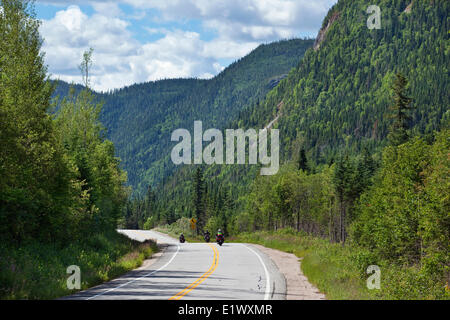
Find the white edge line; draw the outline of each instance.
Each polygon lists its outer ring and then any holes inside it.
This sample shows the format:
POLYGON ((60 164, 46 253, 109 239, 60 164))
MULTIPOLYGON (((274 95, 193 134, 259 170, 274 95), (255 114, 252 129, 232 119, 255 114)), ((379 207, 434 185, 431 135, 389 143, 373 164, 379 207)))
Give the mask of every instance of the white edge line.
POLYGON ((159 271, 163 269, 169 265, 173 260, 178 253, 180 249, 180 247, 181 246, 177 245, 177 250, 170 260, 164 265, 158 269, 151 272, 141 277, 137 278, 134 279, 118 286, 110 289, 98 294, 85 299, 86 300, 88 300, 93 299, 106 293, 110 292, 127 285, 140 279, 150 276, 159 271))
POLYGON ((270 292, 270 278, 269 273, 266 266, 263 261, 263 260, 259 254, 254 250, 249 247, 249 246, 242 244, 245 247, 251 251, 257 256, 261 263, 264 269, 266 277, 266 288, 264 298, 264 300, 269 300, 270 292))

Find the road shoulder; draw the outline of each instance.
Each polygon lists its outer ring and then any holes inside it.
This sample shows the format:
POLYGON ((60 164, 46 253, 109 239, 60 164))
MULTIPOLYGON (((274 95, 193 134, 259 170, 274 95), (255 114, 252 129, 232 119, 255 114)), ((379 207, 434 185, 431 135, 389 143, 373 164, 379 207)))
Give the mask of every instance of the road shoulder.
POLYGON ((301 260, 293 254, 269 248, 256 244, 251 244, 254 246, 260 251, 264 253, 271 258, 281 273, 285 276, 287 290, 286 299, 289 300, 325 300, 326 298, 324 294, 319 291, 316 287, 311 284, 301 270, 301 260))

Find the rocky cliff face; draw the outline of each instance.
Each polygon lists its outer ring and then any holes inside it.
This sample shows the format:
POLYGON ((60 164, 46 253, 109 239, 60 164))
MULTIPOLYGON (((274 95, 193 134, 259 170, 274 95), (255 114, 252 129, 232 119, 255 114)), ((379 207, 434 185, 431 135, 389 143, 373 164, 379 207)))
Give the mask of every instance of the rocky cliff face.
POLYGON ((324 40, 327 33, 329 29, 332 25, 339 17, 339 12, 334 12, 330 18, 326 26, 320 30, 313 47, 316 52, 319 48, 320 48, 321 44, 324 40))

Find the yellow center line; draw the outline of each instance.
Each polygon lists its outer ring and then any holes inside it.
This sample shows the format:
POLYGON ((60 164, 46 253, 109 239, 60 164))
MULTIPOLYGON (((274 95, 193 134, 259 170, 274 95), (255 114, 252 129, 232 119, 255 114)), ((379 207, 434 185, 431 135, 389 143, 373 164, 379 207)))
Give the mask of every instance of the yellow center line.
POLYGON ((216 269, 218 265, 219 252, 218 251, 213 245, 209 244, 208 244, 211 248, 213 250, 214 254, 213 262, 210 268, 200 277, 184 289, 175 295, 168 299, 171 300, 178 300, 193 290, 201 283, 213 273, 216 269))

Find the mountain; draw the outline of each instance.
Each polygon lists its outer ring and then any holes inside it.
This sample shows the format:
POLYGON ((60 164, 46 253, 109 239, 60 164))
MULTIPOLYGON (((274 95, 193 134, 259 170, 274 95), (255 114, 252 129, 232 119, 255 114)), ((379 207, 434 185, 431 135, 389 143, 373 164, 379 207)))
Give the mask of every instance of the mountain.
POLYGON ((242 111, 238 118, 230 123, 229 128, 263 128, 270 124, 279 130, 281 167, 274 176, 260 176, 258 166, 244 165, 182 166, 155 191, 156 203, 147 196, 144 201, 152 204, 149 210, 138 210, 144 206, 138 201, 126 209, 125 222, 148 228, 158 225, 174 234, 189 228, 189 216, 197 218, 197 231, 222 229, 226 234, 245 242, 249 241, 297 253, 302 259, 303 271, 329 298, 418 299, 449 299, 448 285, 450 260, 449 243, 450 210, 448 175, 450 171, 449 152, 450 131, 449 58, 450 2, 445 0, 377 0, 369 3, 380 7, 381 29, 368 29, 367 24, 369 2, 360 0, 340 0, 328 13, 313 47, 308 50, 299 64, 263 99, 242 111), (371 267, 382 269, 382 284, 379 290, 368 290, 368 274, 371 267))
POLYGON ((283 104, 283 115, 279 121, 280 134, 284 139, 283 152, 286 159, 293 156, 295 141, 301 141, 316 161, 325 161, 345 146, 356 151, 367 145, 373 149, 385 141, 390 123, 389 112, 392 94, 390 87, 396 73, 402 73, 409 81, 409 88, 416 108, 412 116, 411 124, 414 128, 414 133, 429 133, 442 127, 442 122, 449 118, 450 97, 448 93, 449 83, 449 25, 448 16, 450 3, 446 1, 383 0, 370 3, 381 7, 381 29, 369 30, 366 23, 368 15, 366 11, 368 6, 366 1, 340 0, 330 11, 324 21, 315 48, 309 50, 300 64, 267 98, 263 108, 271 120, 279 103, 283 104))
MULTIPOLYGON (((105 101, 100 118, 107 130, 107 136, 115 145, 117 155, 121 158, 123 167, 128 173, 129 184, 137 191, 145 191, 148 185, 155 185, 176 168, 170 161, 170 154, 173 144, 170 140, 172 131, 179 128, 185 128, 191 131, 195 120, 202 120, 204 128, 221 128, 231 121, 238 118, 240 111, 261 99, 286 76, 289 71, 298 64, 306 50, 313 45, 314 40, 294 39, 261 45, 246 56, 233 63, 218 75, 210 80, 190 79, 174 79, 157 81, 134 85, 107 93, 98 94, 99 99, 105 101)), ((62 82, 56 91, 61 97, 68 93, 68 85, 62 82)))
MULTIPOLYGON (((367 26, 367 1, 341 0, 328 12, 313 48, 308 49, 300 63, 263 99, 243 111, 237 120, 233 121, 231 127, 250 128, 262 128, 276 118, 275 127, 280 130, 280 155, 282 162, 297 161, 299 149, 304 148, 313 166, 331 163, 343 153, 359 155, 365 148, 379 157, 382 147, 386 145, 386 138, 392 121, 390 107, 393 103, 391 86, 396 73, 402 73, 409 81, 408 91, 413 99, 414 110, 410 122, 413 135, 430 135, 433 131, 448 127, 450 116, 449 76, 449 21, 450 1, 381 0, 370 3, 381 7, 381 29, 369 30, 367 26)), ((171 216, 175 211, 180 215, 188 215, 192 213, 191 193, 193 169, 188 166, 179 169, 158 191, 161 212, 171 216)), ((205 178, 213 189, 230 190, 232 200, 244 198, 258 173, 257 167, 237 165, 233 166, 209 166, 205 168, 205 178)), ((238 214, 244 210, 241 200, 235 202, 239 209, 233 213, 238 214)))

